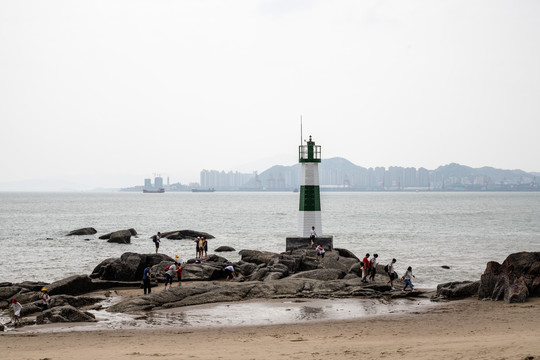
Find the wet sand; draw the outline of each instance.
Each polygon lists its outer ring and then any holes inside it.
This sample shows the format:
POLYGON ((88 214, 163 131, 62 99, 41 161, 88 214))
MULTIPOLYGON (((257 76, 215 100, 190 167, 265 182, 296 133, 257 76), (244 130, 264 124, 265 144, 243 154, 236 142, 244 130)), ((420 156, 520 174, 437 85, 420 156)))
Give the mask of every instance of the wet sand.
MULTIPOLYGON (((107 331, 92 325, 86 329, 72 325, 44 327, 45 331, 35 332, 35 328, 13 331, 0 335, 0 359, 98 359, 103 358, 126 359, 163 358, 174 359, 357 359, 361 358, 394 359, 540 359, 540 329, 538 322, 540 311, 540 299, 533 298, 523 304, 510 304, 472 299, 434 304, 405 303, 403 309, 396 303, 390 311, 382 310, 385 304, 371 304, 379 310, 358 316, 352 313, 362 309, 356 299, 302 301, 286 300, 209 305, 152 312, 150 316, 129 320, 122 326, 110 327, 107 331), (241 318, 243 326, 231 326, 234 322, 212 324, 211 318, 217 320, 241 318), (278 324, 262 325, 254 319, 274 319, 278 324), (240 315, 245 312, 262 312, 264 316, 240 315), (195 319, 197 314, 204 320, 197 324, 195 319), (321 319, 318 314, 326 314, 321 319), (283 317, 282 313, 292 315, 283 317), (288 318, 293 321, 281 321, 288 318)), ((371 309, 369 303, 364 308, 371 309)))

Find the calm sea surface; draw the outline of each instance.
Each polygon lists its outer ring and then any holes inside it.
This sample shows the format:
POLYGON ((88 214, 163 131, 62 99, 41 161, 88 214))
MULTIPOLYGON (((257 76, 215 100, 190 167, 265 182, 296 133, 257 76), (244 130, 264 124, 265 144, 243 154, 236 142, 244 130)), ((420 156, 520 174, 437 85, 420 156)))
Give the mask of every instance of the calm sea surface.
MULTIPOLYGON (((208 232, 217 238, 209 241, 210 251, 221 245, 231 245, 237 250, 252 249, 280 252, 285 251, 285 237, 297 235, 298 193, 273 193, 217 192, 213 193, 176 193, 154 194, 130 193, 0 193, 0 281, 40 280, 50 282, 75 274, 89 274, 98 263, 109 257, 118 257, 125 252, 154 252, 154 244, 149 238, 153 233, 186 229, 208 232), (101 234, 134 227, 139 234, 130 244, 113 244, 97 239, 101 234), (98 235, 65 237, 69 231, 83 227, 95 227, 98 235)), ((439 283, 456 280, 477 280, 490 260, 501 262, 511 253, 521 251, 540 251, 540 193, 431 193, 427 192, 385 193, 323 193, 321 193, 323 233, 334 236, 334 246, 350 249, 359 257, 378 252, 381 265, 396 257, 399 274, 411 265, 416 276, 416 284, 422 287, 434 287, 439 283), (450 270, 441 269, 442 264, 450 266, 450 270)), ((163 239, 160 251, 170 255, 179 254, 184 260, 195 255, 192 241, 163 239)), ((221 253, 231 261, 239 260, 238 253, 221 253)))

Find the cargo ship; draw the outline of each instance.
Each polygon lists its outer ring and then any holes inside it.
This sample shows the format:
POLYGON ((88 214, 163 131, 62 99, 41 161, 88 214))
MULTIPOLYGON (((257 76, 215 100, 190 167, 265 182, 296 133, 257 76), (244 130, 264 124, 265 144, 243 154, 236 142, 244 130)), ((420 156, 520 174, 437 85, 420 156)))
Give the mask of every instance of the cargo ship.
POLYGON ((164 187, 159 189, 153 190, 143 189, 143 193, 164 193, 165 191, 164 187))
POLYGON ((207 189, 193 189, 190 191, 195 192, 215 192, 215 189, 213 188, 209 188, 207 189))

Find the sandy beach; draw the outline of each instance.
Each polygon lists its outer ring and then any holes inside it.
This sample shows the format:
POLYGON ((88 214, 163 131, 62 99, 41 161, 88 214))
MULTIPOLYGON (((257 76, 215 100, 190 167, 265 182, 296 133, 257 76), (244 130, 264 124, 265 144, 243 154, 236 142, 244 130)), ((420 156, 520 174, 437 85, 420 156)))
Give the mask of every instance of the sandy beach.
MULTIPOLYGON (((24 330, 0 334, 0 353, 2 359, 100 359, 104 358, 127 359, 161 358, 176 359, 194 358, 199 359, 349 359, 368 358, 397 359, 540 359, 540 330, 538 323, 540 308, 540 299, 534 297, 524 304, 506 304, 502 302, 480 301, 471 299, 426 305, 405 311, 356 317, 352 320, 331 319, 324 321, 304 321, 274 325, 199 327, 170 326, 135 329, 100 330, 95 328, 91 331, 56 331, 53 327, 40 332, 24 330)), ((196 310, 204 313, 206 308, 202 307, 196 310)))

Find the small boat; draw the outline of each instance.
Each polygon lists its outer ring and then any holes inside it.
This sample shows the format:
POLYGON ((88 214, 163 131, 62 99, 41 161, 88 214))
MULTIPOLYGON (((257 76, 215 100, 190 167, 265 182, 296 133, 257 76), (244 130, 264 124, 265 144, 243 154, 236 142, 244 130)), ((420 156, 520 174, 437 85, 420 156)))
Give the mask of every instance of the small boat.
POLYGON ((164 187, 159 189, 153 190, 143 189, 143 193, 164 193, 165 191, 164 187))
POLYGON ((193 189, 190 191, 195 192, 215 192, 215 189, 213 188, 209 188, 207 189, 193 189))

